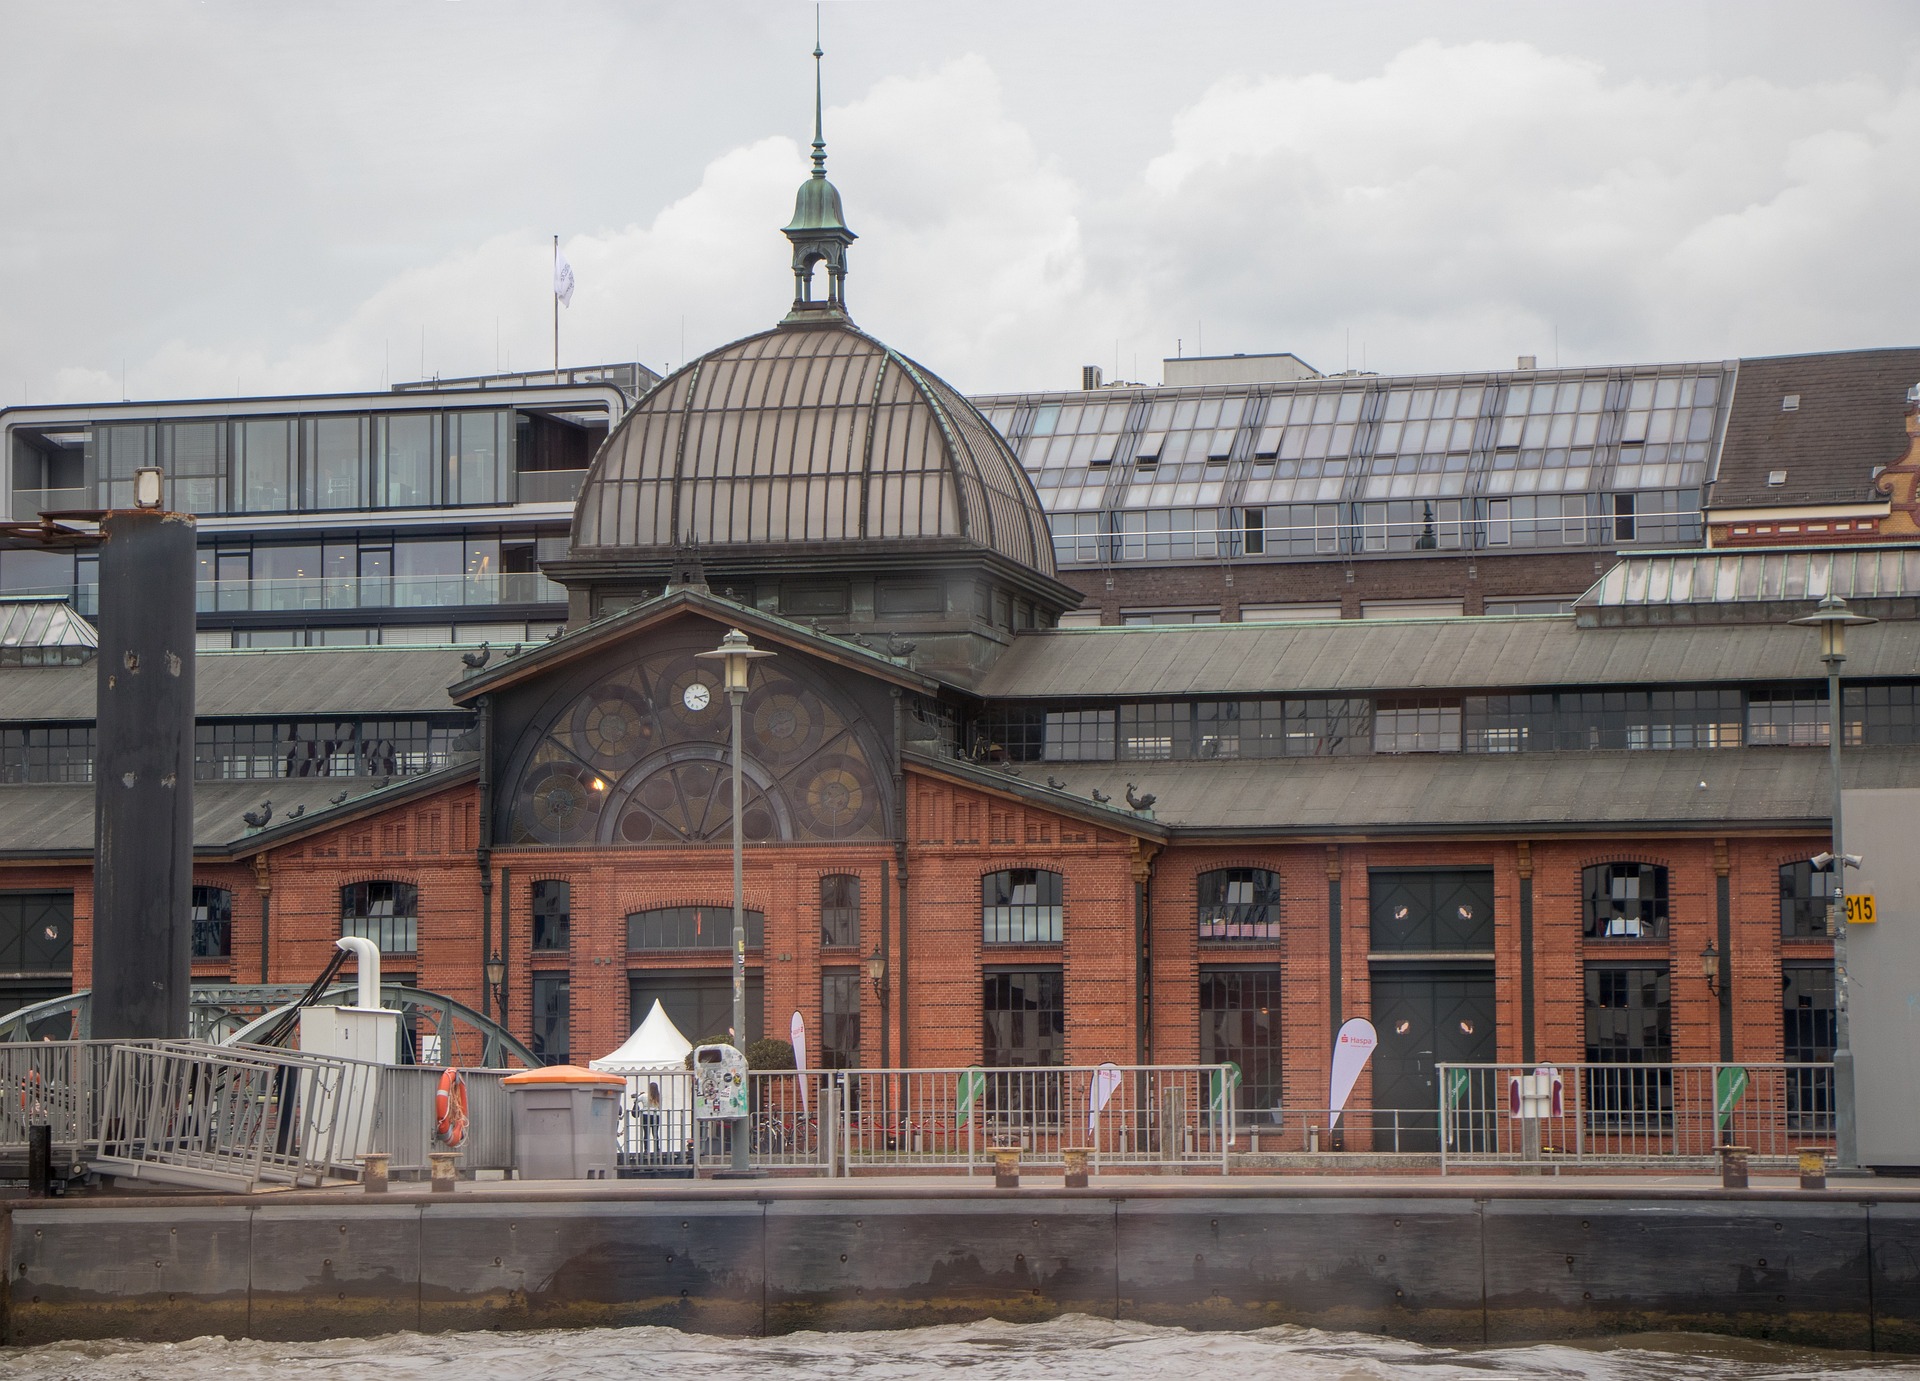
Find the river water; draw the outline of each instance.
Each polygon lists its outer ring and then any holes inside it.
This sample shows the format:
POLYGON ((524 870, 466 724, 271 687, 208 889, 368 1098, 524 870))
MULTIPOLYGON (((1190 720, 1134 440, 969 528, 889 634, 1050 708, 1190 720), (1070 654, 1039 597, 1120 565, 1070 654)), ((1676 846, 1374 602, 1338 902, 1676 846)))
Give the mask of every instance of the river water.
POLYGON ((1234 1381, 1456 1381, 1549 1378, 1563 1381, 1788 1381, 1853 1374, 1920 1380, 1920 1359, 1900 1361, 1695 1335, 1646 1335, 1597 1343, 1472 1350, 1437 1349, 1376 1337, 1283 1327, 1243 1333, 1202 1333, 1077 1316, 1029 1326, 989 1322, 888 1332, 789 1335, 770 1339, 716 1339, 649 1327, 496 1334, 397 1334, 381 1338, 293 1344, 204 1338, 180 1344, 76 1343, 0 1352, 0 1377, 92 1381, 172 1381, 176 1378, 276 1381, 596 1381, 600 1378, 781 1378, 785 1381, 881 1381, 949 1377, 975 1381, 1160 1381, 1201 1381, 1201 1373, 1234 1381))

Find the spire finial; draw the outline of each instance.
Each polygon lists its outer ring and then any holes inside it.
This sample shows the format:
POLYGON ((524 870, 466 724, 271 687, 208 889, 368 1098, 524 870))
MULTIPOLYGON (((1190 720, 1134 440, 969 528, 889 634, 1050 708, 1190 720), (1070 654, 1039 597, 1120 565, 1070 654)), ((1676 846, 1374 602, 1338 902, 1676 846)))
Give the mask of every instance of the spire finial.
POLYGON ((813 176, 824 179, 826 157, 822 116, 822 74, 821 63, 823 52, 820 40, 820 9, 816 3, 816 44, 813 54, 816 60, 816 119, 815 132, 812 146, 813 176))

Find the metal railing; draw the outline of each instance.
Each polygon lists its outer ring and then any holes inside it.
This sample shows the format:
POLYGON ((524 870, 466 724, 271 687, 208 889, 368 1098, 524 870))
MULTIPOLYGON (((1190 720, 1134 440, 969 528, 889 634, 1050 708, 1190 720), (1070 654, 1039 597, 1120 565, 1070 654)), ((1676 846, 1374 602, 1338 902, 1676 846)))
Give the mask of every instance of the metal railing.
POLYGON ((1061 1165, 1067 1149, 1086 1149, 1091 1167, 1216 1165, 1224 1175, 1236 1120, 1237 1077, 1229 1066, 1106 1066, 1091 1067, 901 1069, 822 1071, 756 1071, 750 1075, 749 1161, 757 1166, 849 1175, 866 1170, 959 1170, 971 1174, 991 1168, 996 1147, 1018 1146, 1027 1164, 1061 1165))
POLYGON ((255 1047, 215 1046, 186 1042, 116 1043, 98 1101, 99 1132, 90 1161, 108 1174, 245 1193, 269 1182, 311 1187, 358 1174, 358 1158, 372 1148, 382 1067, 336 1058, 255 1047))
POLYGON ((25 1147, 29 1126, 50 1125, 55 1147, 78 1148, 98 1140, 100 1095, 110 1065, 113 1043, 101 1040, 0 1044, 0 1148, 25 1147))
POLYGON ((483 606, 563 602, 565 589, 535 571, 484 574, 404 575, 366 575, 204 580, 197 582, 196 608, 200 612, 299 611, 361 608, 483 606))
POLYGON ((376 1109, 367 1150, 388 1154, 390 1173, 399 1178, 422 1177, 428 1172, 430 1152, 457 1149, 461 1171, 491 1170, 510 1171, 514 1164, 509 1094, 502 1082, 511 1071, 504 1069, 461 1069, 468 1091, 468 1124, 460 1147, 450 1148, 436 1136, 436 1097, 443 1067, 403 1065, 382 1067, 376 1082, 376 1109))
POLYGON ((1425 1109, 1347 1107, 1341 1111, 1337 1124, 1332 1110, 1321 1108, 1291 1108, 1262 1113, 1254 1120, 1243 1120, 1237 1128, 1233 1149, 1237 1152, 1293 1155, 1338 1152, 1363 1152, 1373 1154, 1433 1155, 1435 1113, 1425 1109))
POLYGON ((1438 1071, 1441 1169, 1469 1166, 1579 1166, 1630 1169, 1708 1170, 1715 1165, 1719 1145, 1748 1147, 1754 1165, 1781 1169, 1795 1164, 1799 1150, 1833 1148, 1832 1064, 1747 1063, 1739 1064, 1439 1064, 1438 1071), (1537 1075, 1542 1117, 1514 1115, 1514 1080, 1537 1075), (1557 1113, 1545 1089, 1556 1073, 1561 1087, 1557 1113))

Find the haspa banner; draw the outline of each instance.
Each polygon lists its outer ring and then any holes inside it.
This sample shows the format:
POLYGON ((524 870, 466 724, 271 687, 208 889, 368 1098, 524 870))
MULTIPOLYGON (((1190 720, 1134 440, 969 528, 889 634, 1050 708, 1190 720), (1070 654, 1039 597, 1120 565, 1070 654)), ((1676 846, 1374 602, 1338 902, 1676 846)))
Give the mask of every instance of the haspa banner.
POLYGON ((808 1110, 808 1081, 806 1077, 807 1061, 805 1026, 802 1015, 796 1010, 792 1016, 790 1026, 790 1041, 793 1051, 803 1117, 808 1110))
POLYGON ((1109 1062, 1098 1066, 1091 1077, 1089 1103, 1088 1136, 1095 1135, 1099 1115, 1123 1080, 1123 1075, 1118 1067, 1109 1062))
POLYGON ((1371 1022, 1363 1018, 1354 1018, 1345 1022, 1339 1030, 1334 1046, 1331 1068, 1329 1131, 1336 1125, 1354 1086, 1377 1044, 1377 1033, 1371 1022))

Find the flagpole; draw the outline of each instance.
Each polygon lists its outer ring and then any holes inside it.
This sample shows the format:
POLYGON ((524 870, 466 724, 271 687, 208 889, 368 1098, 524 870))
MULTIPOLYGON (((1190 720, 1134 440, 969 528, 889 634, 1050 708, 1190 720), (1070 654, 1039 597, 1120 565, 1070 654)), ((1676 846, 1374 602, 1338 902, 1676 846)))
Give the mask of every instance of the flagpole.
POLYGON ((557 232, 553 237, 553 266, 555 279, 553 297, 553 345, 554 381, 556 385, 560 382, 559 367, 559 313, 560 303, 557 289, 559 258, 558 239, 557 232))

